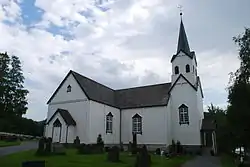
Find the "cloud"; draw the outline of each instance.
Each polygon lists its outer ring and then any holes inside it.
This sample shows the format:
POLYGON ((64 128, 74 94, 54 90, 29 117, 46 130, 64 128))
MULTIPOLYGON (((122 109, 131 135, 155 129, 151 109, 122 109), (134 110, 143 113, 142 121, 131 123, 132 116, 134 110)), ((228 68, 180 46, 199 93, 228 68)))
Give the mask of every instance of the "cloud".
MULTIPOLYGON (((177 5, 185 1, 155 0, 104 0, 100 1, 88 0, 53 0, 43 0, 29 1, 0 0, 0 51, 7 51, 20 57, 23 63, 24 74, 26 79, 25 86, 31 91, 28 97, 29 109, 26 116, 37 120, 45 119, 47 110, 46 103, 65 75, 71 69, 115 89, 143 85, 166 82, 170 82, 171 76, 171 65, 170 60, 176 49, 179 24, 179 18, 177 5)), ((190 1, 184 9, 184 22, 191 48, 196 51, 198 62, 198 69, 205 95, 205 104, 212 102, 219 105, 226 103, 226 93, 225 88, 228 81, 228 73, 235 70, 239 63, 236 56, 236 50, 231 41, 231 37, 240 33, 245 22, 249 25, 245 18, 237 25, 231 25, 224 30, 223 25, 234 20, 221 20, 212 21, 214 16, 207 16, 210 23, 206 23, 203 18, 196 13, 197 5, 190 1), (213 23, 221 27, 207 27, 213 23), (219 35, 223 28, 224 32, 220 39, 219 35)), ((211 14, 211 8, 205 10, 205 6, 201 4, 205 11, 211 14)), ((198 9, 203 15, 202 10, 198 9)))

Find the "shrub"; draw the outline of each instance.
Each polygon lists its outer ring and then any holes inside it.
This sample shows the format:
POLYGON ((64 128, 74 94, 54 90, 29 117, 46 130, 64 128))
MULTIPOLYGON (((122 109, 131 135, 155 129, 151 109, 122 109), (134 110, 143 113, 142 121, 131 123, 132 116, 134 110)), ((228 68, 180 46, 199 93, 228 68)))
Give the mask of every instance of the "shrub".
POLYGON ((147 150, 147 147, 144 145, 140 150, 139 154, 137 155, 135 163, 135 167, 150 167, 151 165, 151 157, 147 150))
POLYGON ((174 153, 176 153, 176 145, 174 140, 172 140, 172 144, 170 145, 169 150, 171 154, 174 153))
POLYGON ((119 156, 119 148, 117 146, 113 146, 109 151, 107 156, 107 160, 111 162, 119 162, 120 161, 119 156))

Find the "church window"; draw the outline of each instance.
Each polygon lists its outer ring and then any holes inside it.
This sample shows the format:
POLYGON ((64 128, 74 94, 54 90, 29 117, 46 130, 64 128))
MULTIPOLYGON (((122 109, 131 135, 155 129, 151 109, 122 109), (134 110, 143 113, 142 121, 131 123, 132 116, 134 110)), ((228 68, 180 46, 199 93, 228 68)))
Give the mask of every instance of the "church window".
POLYGON ((140 115, 136 114, 132 117, 132 132, 138 134, 142 134, 142 117, 140 115))
POLYGON ((106 133, 112 133, 112 128, 113 130, 112 126, 113 128, 113 116, 111 112, 109 112, 106 116, 106 133))
POLYGON ((182 104, 179 108, 179 123, 182 124, 189 124, 189 121, 188 108, 185 104, 182 104))
POLYGON ((68 85, 67 90, 67 92, 71 92, 71 87, 72 86, 68 85))
POLYGON ((190 67, 188 63, 186 66, 186 73, 189 73, 190 71, 190 67))
POLYGON ((175 66, 175 74, 179 74, 179 67, 177 66, 175 66))

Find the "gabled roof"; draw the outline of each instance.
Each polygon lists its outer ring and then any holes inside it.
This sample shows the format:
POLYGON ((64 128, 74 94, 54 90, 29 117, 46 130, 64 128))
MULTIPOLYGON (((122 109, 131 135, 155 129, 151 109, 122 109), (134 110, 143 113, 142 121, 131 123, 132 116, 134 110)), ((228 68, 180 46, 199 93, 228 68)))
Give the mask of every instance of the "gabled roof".
POLYGON ((58 113, 60 114, 67 125, 71 125, 75 126, 76 124, 75 120, 73 118, 69 112, 67 111, 69 110, 61 109, 60 108, 56 110, 56 111, 50 118, 47 122, 46 124, 47 124, 54 118, 57 113, 58 113))
POLYGON ((47 103, 48 105, 53 98, 64 82, 69 75, 72 74, 79 85, 89 100, 91 100, 108 105, 121 109, 136 108, 141 107, 145 107, 160 106, 167 105, 169 97, 168 92, 171 86, 171 83, 166 83, 146 86, 130 88, 126 89, 114 90, 93 80, 71 70, 64 79, 62 83, 61 83, 47 103))

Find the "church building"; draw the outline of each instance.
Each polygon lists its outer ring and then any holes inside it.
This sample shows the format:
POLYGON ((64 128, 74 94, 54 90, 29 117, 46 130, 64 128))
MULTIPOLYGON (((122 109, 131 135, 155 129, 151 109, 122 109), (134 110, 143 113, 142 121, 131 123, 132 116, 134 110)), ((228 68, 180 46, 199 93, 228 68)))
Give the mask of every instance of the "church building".
MULTIPOLYGON (((104 141, 105 145, 118 145, 122 143, 126 146, 132 139, 133 133, 137 133, 137 144, 145 144, 152 149, 165 147, 171 144, 172 140, 179 141, 187 148, 192 148, 197 149, 206 144, 206 131, 210 130, 213 132, 213 128, 211 129, 206 129, 207 121, 204 121, 203 104, 203 93, 200 79, 197 73, 197 62, 195 52, 190 50, 188 41, 182 19, 180 25, 177 49, 176 53, 171 57, 172 71, 171 82, 159 84, 122 89, 113 89, 71 70, 66 76, 48 101, 48 107, 47 120, 45 128, 45 136, 52 138, 53 142, 68 143, 73 143, 74 139, 78 136, 81 142, 87 144, 96 143, 97 137, 100 133, 104 141)), ((212 143, 212 148, 215 149, 215 144, 214 139, 215 133, 211 133, 213 137, 211 137, 212 143)))

